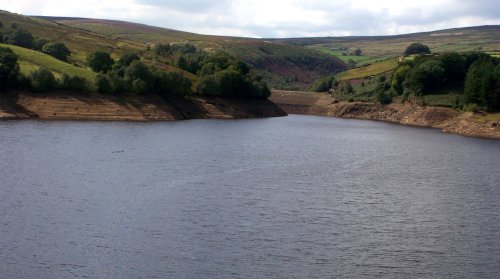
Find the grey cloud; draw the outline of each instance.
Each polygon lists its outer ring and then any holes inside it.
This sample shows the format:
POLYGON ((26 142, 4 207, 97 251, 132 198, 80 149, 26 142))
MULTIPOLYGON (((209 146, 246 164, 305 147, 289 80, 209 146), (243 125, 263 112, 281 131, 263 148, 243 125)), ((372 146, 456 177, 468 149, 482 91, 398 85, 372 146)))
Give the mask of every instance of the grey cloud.
POLYGON ((158 8, 157 20, 154 16, 148 16, 147 23, 154 25, 194 32, 198 30, 211 30, 212 34, 225 35, 241 35, 266 38, 275 37, 318 36, 359 35, 386 35, 391 30, 396 33, 402 30, 429 31, 435 26, 452 28, 460 19, 470 17, 493 21, 500 23, 500 1, 482 0, 473 1, 463 0, 455 0, 446 4, 437 4, 431 8, 415 8, 409 9, 398 15, 391 13, 390 7, 376 12, 365 9, 356 9, 352 7, 351 2, 346 0, 332 1, 313 0, 293 3, 305 11, 320 11, 325 14, 325 23, 320 25, 310 24, 302 18, 300 22, 293 19, 285 22, 281 22, 276 26, 264 26, 260 23, 249 20, 241 21, 232 14, 232 5, 236 5, 234 1, 227 0, 219 1, 192 0, 178 1, 145 0, 135 0, 137 4, 147 5, 158 8), (238 34, 226 34, 228 30, 239 30, 238 34))
POLYGON ((169 9, 177 11, 190 13, 208 12, 215 9, 219 8, 225 5, 231 1, 227 1, 221 0, 222 1, 199 0, 184 0, 180 1, 172 0, 135 0, 136 4, 146 5, 150 6, 157 7, 164 9, 169 9))

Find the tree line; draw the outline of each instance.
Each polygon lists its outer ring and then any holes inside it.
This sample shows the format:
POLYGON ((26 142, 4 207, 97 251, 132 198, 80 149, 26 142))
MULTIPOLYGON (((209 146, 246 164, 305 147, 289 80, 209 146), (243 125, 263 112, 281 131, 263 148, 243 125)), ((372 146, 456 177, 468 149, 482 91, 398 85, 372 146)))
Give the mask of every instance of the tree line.
POLYGON ((412 60, 401 63, 394 73, 391 82, 391 89, 395 94, 406 96, 412 95, 419 96, 430 94, 447 89, 454 89, 463 90, 463 104, 468 105, 473 104, 491 111, 500 111, 500 59, 496 58, 484 53, 476 52, 471 52, 461 53, 451 52, 433 56, 419 56, 412 60))
MULTIPOLYGON (((198 95, 231 98, 245 98, 260 99, 267 98, 271 93, 265 82, 248 65, 221 51, 211 54, 201 51, 191 44, 160 45, 156 46, 154 51, 158 57, 175 57, 174 65, 181 69, 177 71, 164 71, 151 66, 149 62, 142 59, 137 53, 128 53, 121 55, 117 60, 113 59, 110 53, 103 51, 96 51, 87 56, 86 63, 97 74, 94 84, 90 84, 83 77, 63 75, 59 78, 55 78, 52 72, 45 67, 41 67, 25 76, 20 73, 18 61, 19 57, 9 48, 0 47, 0 88, 16 88, 20 87, 29 88, 36 92, 44 92, 57 89, 62 90, 81 92, 89 92, 94 91, 104 94, 155 94, 165 97, 198 95), (188 78, 185 72, 189 72, 198 76, 196 77, 188 78)), ((17 40, 18 36, 3 36, 2 40, 22 46, 33 46, 34 41, 28 44, 32 36, 15 27, 16 32, 8 34, 24 34, 25 39, 17 40)), ((41 38, 35 41, 43 41, 41 38)), ((162 63, 160 58, 157 62, 162 63)))
POLYGON ((99 73, 96 80, 97 91, 103 93, 117 93, 129 90, 135 93, 144 94, 151 92, 164 96, 174 95, 181 96, 194 95, 230 98, 266 98, 270 95, 270 91, 265 82, 248 65, 221 51, 211 54, 198 50, 193 44, 180 44, 168 45, 160 44, 154 47, 154 51, 159 61, 168 61, 184 71, 196 75, 198 79, 195 84, 180 71, 174 71, 168 72, 160 71, 148 66, 135 54, 126 54, 115 61, 108 52, 96 51, 88 56, 87 63, 94 71, 99 73))

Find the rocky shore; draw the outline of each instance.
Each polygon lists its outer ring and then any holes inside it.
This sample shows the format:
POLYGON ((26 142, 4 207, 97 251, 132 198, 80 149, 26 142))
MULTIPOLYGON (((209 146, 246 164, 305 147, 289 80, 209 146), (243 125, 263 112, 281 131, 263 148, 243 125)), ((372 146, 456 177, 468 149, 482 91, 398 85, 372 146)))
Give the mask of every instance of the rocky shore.
POLYGON ((450 108, 422 106, 411 104, 401 104, 399 101, 389 105, 383 105, 376 103, 352 102, 341 102, 331 97, 327 94, 319 93, 313 93, 281 91, 274 91, 270 99, 272 101, 281 107, 286 113, 293 114, 302 114, 373 120, 384 121, 414 126, 438 128, 447 133, 453 133, 468 136, 495 139, 500 139, 500 124, 497 117, 492 118, 482 115, 471 113, 462 113, 450 108))

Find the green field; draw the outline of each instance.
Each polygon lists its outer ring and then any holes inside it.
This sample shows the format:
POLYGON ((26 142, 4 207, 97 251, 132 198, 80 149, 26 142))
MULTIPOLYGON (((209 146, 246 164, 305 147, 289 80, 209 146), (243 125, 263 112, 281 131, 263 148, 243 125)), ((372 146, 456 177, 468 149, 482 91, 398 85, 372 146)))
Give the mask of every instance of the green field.
POLYGON ((390 57, 384 56, 372 56, 362 55, 358 56, 354 55, 349 55, 349 51, 347 50, 332 50, 331 48, 325 47, 310 47, 311 49, 315 49, 322 52, 336 57, 340 59, 344 62, 347 63, 351 60, 359 66, 362 66, 368 64, 374 63, 388 58, 390 57))
POLYGON ((375 76, 392 71, 398 66, 398 62, 395 58, 391 58, 374 64, 349 70, 336 75, 336 78, 340 80, 349 80, 375 76))
POLYGON ((92 70, 83 68, 77 67, 71 64, 58 60, 51 56, 32 50, 16 46, 4 44, 0 44, 1 47, 7 47, 13 50, 14 53, 19 56, 19 63, 21 72, 25 75, 29 75, 33 71, 37 69, 42 66, 44 66, 54 73, 58 77, 65 73, 71 76, 79 76, 84 78, 93 83, 95 79, 96 74, 92 70))

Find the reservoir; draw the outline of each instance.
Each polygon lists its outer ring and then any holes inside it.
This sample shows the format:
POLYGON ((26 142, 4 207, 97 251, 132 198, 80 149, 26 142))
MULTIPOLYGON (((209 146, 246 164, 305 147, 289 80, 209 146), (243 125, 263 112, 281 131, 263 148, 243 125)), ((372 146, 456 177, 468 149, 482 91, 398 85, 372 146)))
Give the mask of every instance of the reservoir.
POLYGON ((200 120, 138 123, 130 122, 4 121, 0 125, 0 278, 500 278, 500 142, 445 134, 438 130, 408 127, 378 122, 292 115, 280 118, 237 120, 200 120))

